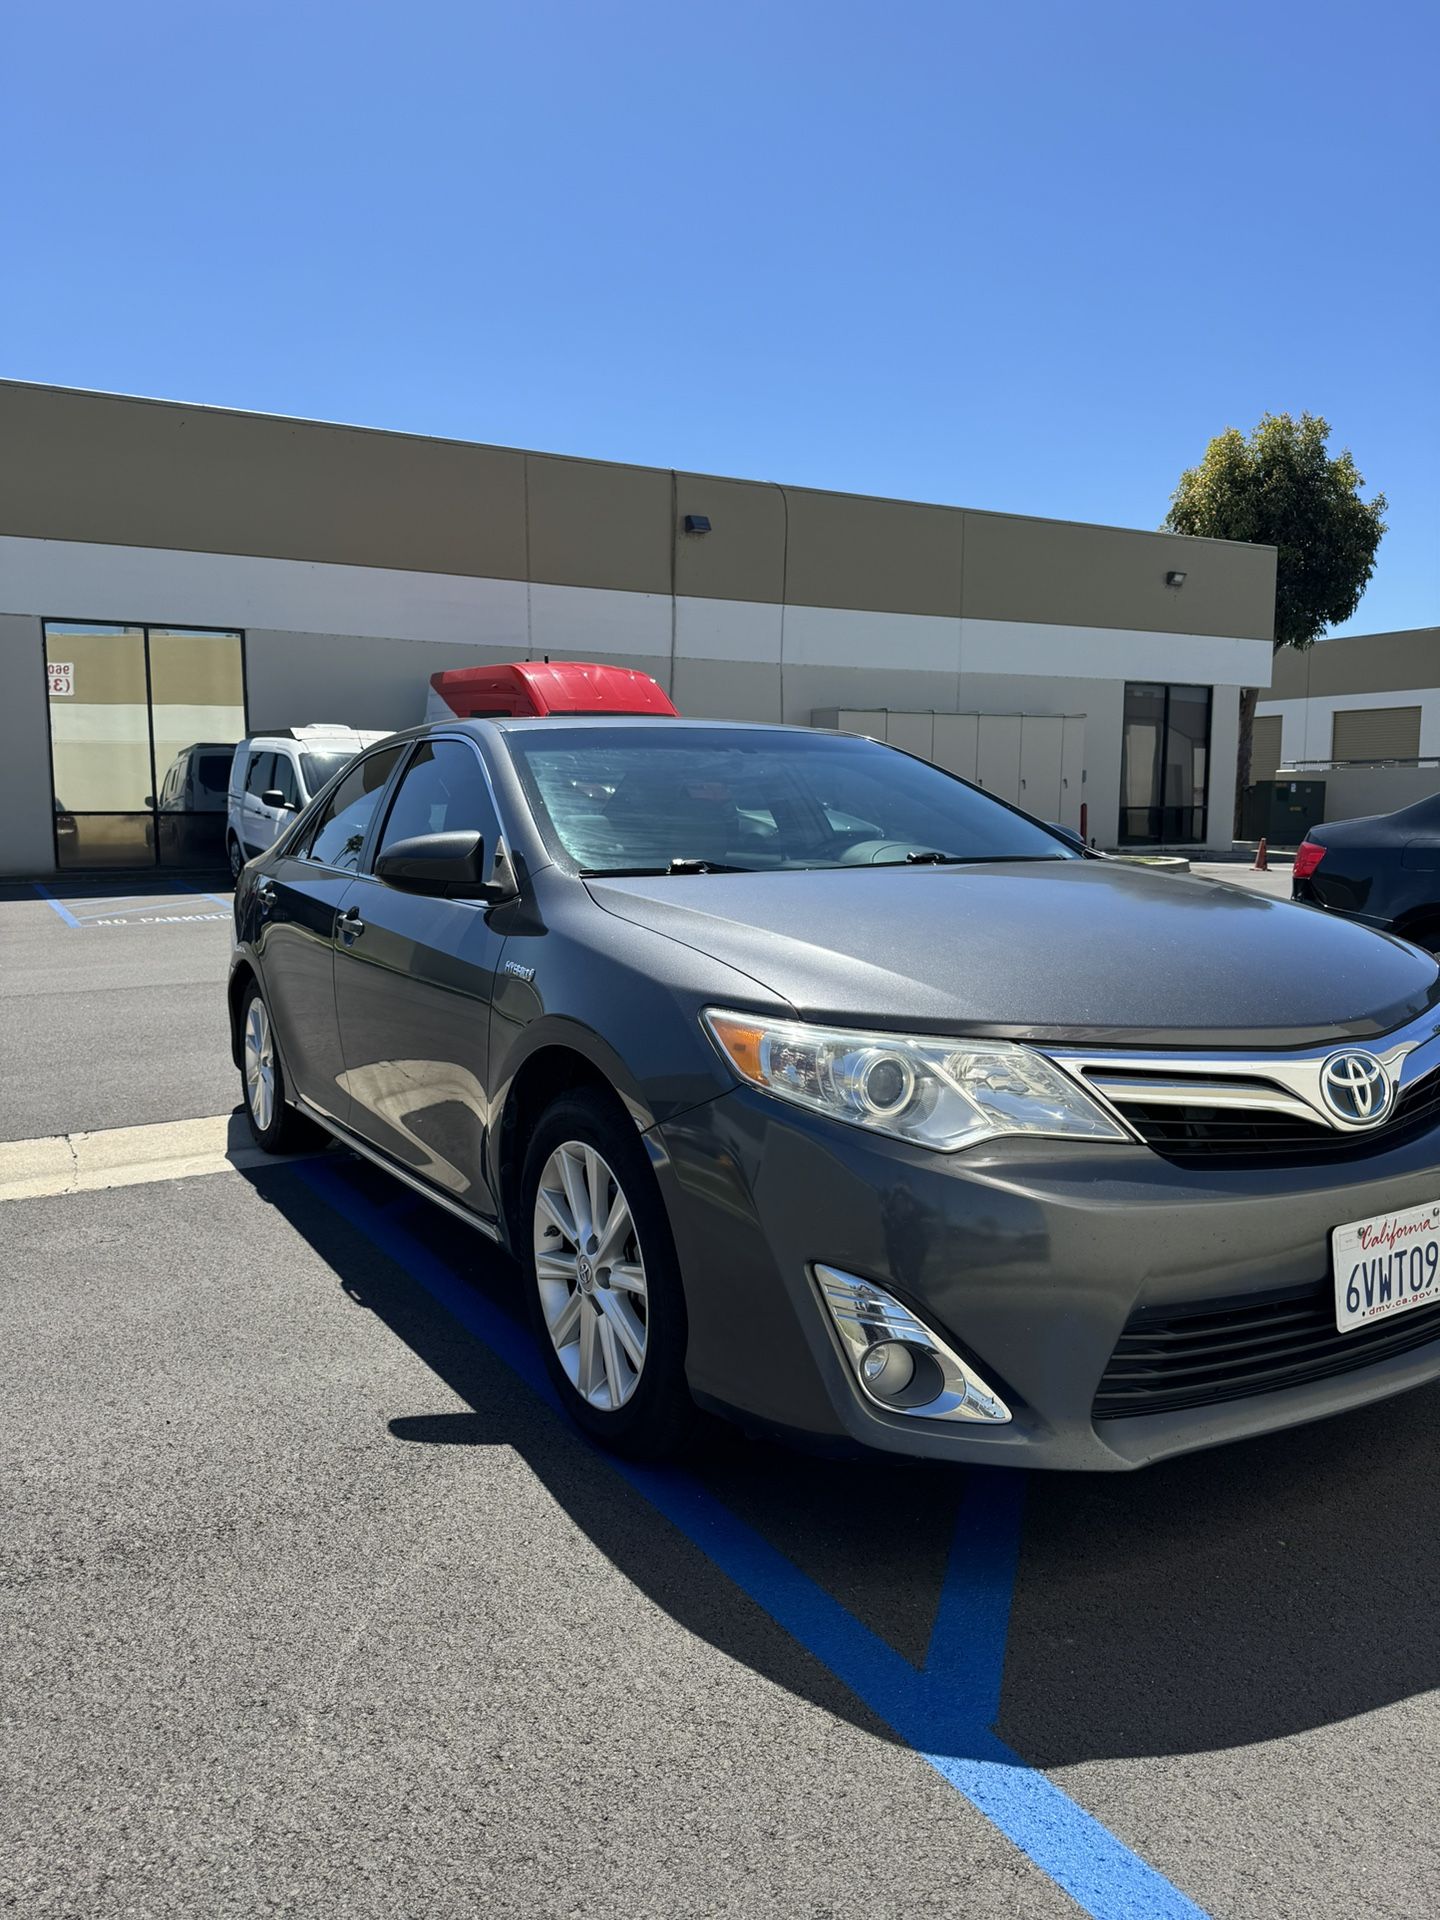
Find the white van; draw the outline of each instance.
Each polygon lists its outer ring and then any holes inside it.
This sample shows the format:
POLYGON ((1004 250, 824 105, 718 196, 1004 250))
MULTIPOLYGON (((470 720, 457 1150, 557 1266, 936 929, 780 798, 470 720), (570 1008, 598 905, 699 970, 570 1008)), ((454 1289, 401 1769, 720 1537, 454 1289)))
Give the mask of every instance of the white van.
POLYGON ((351 757, 363 748, 387 737, 387 732, 366 732, 335 724, 317 723, 245 739, 235 748, 228 785, 226 849, 232 875, 237 878, 243 865, 269 847, 290 817, 305 805, 351 757))

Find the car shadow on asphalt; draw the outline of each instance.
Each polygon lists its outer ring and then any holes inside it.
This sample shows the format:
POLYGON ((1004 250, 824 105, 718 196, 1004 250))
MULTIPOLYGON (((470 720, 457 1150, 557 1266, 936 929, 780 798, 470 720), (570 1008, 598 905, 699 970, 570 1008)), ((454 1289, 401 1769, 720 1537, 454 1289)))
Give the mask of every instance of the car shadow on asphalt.
MULTIPOLYGON (((1440 1655, 1429 1619, 1440 1579, 1435 1460, 1440 1438, 1440 1388, 1429 1388, 1345 1417, 1126 1475, 1030 1474, 998 1732, 1028 1763, 1046 1769, 1091 1759, 1205 1751, 1277 1738, 1337 1722, 1429 1690, 1440 1682, 1440 1655)), ((375 1314, 463 1403, 396 1414, 388 1429, 402 1445, 514 1447, 583 1532, 655 1605, 733 1659, 825 1710, 892 1740, 896 1736, 613 1470, 609 1462, 295 1168, 245 1175, 330 1266, 351 1302, 375 1314)), ((923 1665, 967 1471, 899 1461, 818 1458, 707 1420, 684 1463, 707 1489, 913 1665, 923 1665)), ((404 1235, 494 1307, 517 1312, 518 1278, 512 1262, 477 1234, 346 1155, 330 1155, 326 1164, 359 1195, 403 1218, 404 1235)))
MULTIPOLYGON (((658 1515, 652 1505, 617 1473, 610 1459, 532 1391, 499 1355, 472 1334, 392 1257, 308 1184, 297 1167, 242 1169, 264 1202, 279 1212, 336 1274, 338 1285, 357 1309, 370 1311, 429 1368, 446 1389, 433 1409, 398 1413, 387 1422, 396 1442, 414 1446, 505 1446, 517 1452, 589 1540, 648 1598, 689 1630, 773 1683, 886 1739, 895 1737, 833 1674, 751 1601, 742 1597, 702 1550, 658 1515)), ((514 1314, 518 1276, 512 1262, 486 1240, 346 1155, 334 1153, 324 1159, 370 1201, 393 1208, 405 1231, 485 1299, 514 1314)), ((831 1589, 848 1585, 840 1568, 827 1579, 829 1560, 850 1546, 848 1527, 833 1538, 825 1522, 825 1501, 807 1499, 792 1477, 805 1463, 783 1459, 717 1422, 706 1422, 686 1464, 725 1498, 724 1483, 759 1484, 777 1467, 789 1476, 804 1523, 788 1546, 831 1589)), ((957 1494, 950 1490, 944 1521, 928 1520, 929 1581, 911 1575, 897 1583, 868 1566, 848 1582, 853 1609, 862 1614, 871 1588, 880 1590, 869 1624, 882 1635, 892 1614, 903 1644, 905 1618, 928 1583, 933 1616, 957 1494), (900 1607, 889 1605, 892 1584, 903 1592, 900 1607)), ((913 1638, 928 1638, 929 1619, 913 1638)))
POLYGON ((1036 1766, 1049 1767, 1084 1758, 1206 1751, 1257 1742, 1344 1721, 1440 1685, 1440 1651, 1432 1620, 1440 1582, 1440 1388, 1434 1385, 1331 1419, 1121 1476, 1031 1475, 1001 1730, 1036 1766))

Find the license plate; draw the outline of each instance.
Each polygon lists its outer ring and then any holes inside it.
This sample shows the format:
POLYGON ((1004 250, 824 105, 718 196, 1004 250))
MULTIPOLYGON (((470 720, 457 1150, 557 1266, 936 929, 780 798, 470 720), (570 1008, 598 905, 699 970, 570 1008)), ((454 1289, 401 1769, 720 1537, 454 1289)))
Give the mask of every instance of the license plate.
POLYGON ((1436 1203, 1337 1227, 1331 1233, 1336 1298, 1336 1325, 1344 1333, 1440 1300, 1440 1202, 1436 1203))

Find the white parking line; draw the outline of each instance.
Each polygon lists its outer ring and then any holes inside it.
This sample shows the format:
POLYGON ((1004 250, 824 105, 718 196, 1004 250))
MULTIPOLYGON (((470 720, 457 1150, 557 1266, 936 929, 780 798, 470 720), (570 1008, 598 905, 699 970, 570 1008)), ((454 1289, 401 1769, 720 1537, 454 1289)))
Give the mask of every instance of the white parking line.
POLYGON ((0 1143, 0 1202, 103 1190, 157 1181, 198 1176, 282 1163, 286 1159, 306 1156, 270 1156, 254 1145, 242 1115, 237 1114, 0 1143))
POLYGON ((213 907, 229 912, 229 903, 207 894, 192 893, 158 898, 154 896, 113 896, 81 901, 72 900, 67 903, 76 918, 91 918, 119 912, 126 914, 192 912, 209 913, 213 907))
POLYGON ((164 914, 150 913, 142 918, 131 918, 125 915, 93 917, 81 923, 80 930, 134 926, 153 926, 206 921, 211 922, 229 921, 231 917, 227 912, 214 911, 195 913, 164 914))
POLYGON ((166 925, 195 920, 229 921, 234 911, 230 898, 183 884, 175 890, 127 895, 112 892, 99 896, 61 898, 37 881, 32 888, 73 931, 139 925, 166 925))

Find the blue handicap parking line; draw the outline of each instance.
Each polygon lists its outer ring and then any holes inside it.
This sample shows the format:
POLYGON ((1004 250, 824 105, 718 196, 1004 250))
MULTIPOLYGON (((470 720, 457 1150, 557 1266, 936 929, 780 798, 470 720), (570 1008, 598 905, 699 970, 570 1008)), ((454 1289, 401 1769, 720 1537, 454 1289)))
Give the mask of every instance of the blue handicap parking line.
POLYGON ((37 881, 33 885, 35 891, 61 918, 70 928, 80 928, 81 922, 51 892, 37 881))
MULTIPOLYGON (((925 1664, 917 1669, 684 1469, 643 1466, 606 1455, 608 1464, 807 1651, 824 1665, 1094 1920, 1207 1920, 1201 1909, 995 1734, 1021 1534, 1025 1475, 994 1469, 969 1474, 925 1664)), ((558 1414, 563 1410, 529 1331, 464 1281, 403 1224, 410 1207, 384 1206, 355 1191, 330 1165, 314 1163, 294 1168, 296 1176, 406 1272, 558 1414)))
POLYGON ((146 894, 72 899, 68 906, 38 881, 30 883, 34 890, 72 929, 83 930, 99 925, 134 922, 143 925, 146 920, 184 922, 195 920, 215 921, 232 912, 232 902, 225 898, 179 881, 171 883, 173 891, 162 899, 146 894), (191 902, 211 902, 225 913, 188 911, 191 902))

